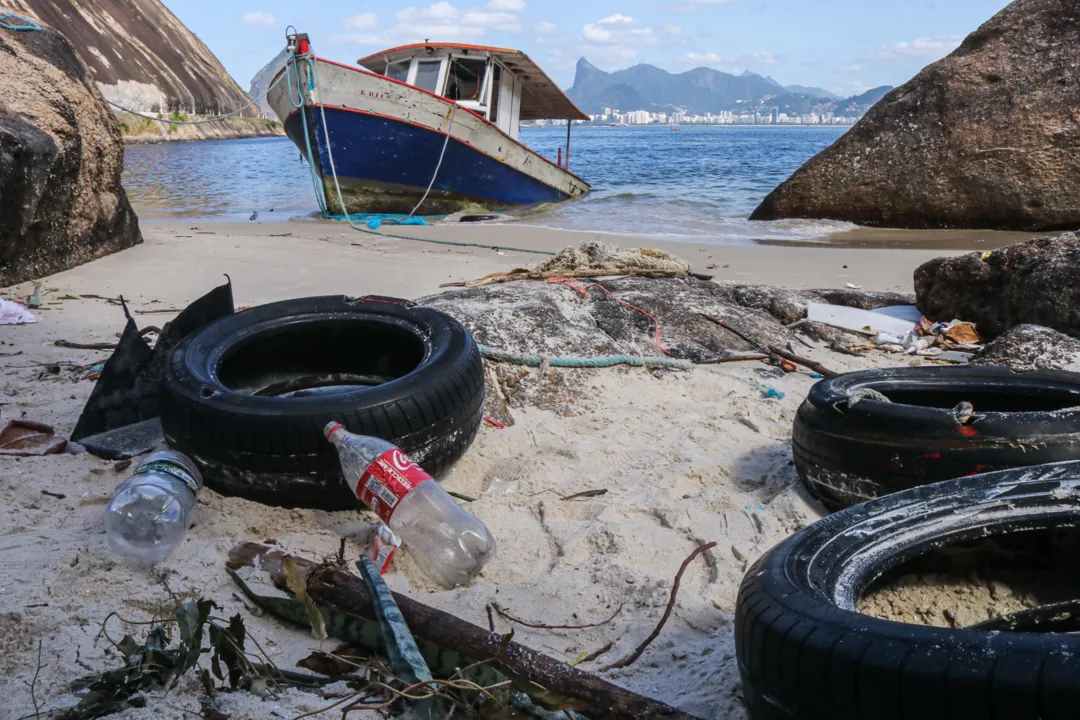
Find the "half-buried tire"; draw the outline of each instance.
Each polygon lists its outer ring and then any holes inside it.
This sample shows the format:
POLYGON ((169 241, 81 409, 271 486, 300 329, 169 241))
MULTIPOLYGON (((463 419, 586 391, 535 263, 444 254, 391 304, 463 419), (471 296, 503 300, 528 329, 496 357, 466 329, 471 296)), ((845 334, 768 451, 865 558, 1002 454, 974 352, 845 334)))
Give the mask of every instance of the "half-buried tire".
POLYGON ((463 455, 475 437, 482 418, 484 387, 482 361, 471 335, 456 320, 440 312, 394 298, 329 296, 291 300, 261 306, 221 319, 184 340, 171 355, 163 380, 162 423, 168 443, 197 461, 209 486, 220 492, 280 506, 334 509, 356 508, 358 502, 343 483, 335 449, 324 439, 323 428, 333 419, 352 432, 379 437, 396 444, 436 478, 442 475, 463 455))
POLYGON ((1063 720, 1077 717, 1080 704, 1080 638, 1079 634, 993 631, 916 625, 862 615, 855 610, 859 599, 877 578, 908 560, 947 545, 1007 534, 1080 527, 1080 463, 1072 462, 992 473, 930 485, 881 498, 831 515, 782 542, 749 569, 738 594, 734 633, 744 700, 751 720, 987 720, 1063 720))
POLYGON ((1017 373, 1007 368, 969 366, 900 368, 854 372, 823 380, 814 386, 796 416, 793 432, 793 456, 799 475, 811 493, 832 509, 847 507, 886 494, 927 484, 989 471, 1080 459, 1080 374, 1052 371, 1017 373), (970 402, 970 413, 961 404, 970 402))

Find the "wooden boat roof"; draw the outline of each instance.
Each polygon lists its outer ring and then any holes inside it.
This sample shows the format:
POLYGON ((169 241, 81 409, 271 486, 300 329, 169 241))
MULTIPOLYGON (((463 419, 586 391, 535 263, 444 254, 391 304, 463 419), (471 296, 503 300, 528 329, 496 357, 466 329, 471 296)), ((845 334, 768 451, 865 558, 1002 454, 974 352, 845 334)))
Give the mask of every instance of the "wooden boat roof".
POLYGON ((372 72, 383 73, 387 65, 419 56, 418 50, 430 48, 433 53, 441 50, 460 51, 466 54, 470 51, 484 52, 494 57, 509 70, 524 81, 520 111, 520 120, 556 119, 565 120, 590 120, 589 116, 579 109, 569 97, 543 71, 534 61, 522 51, 498 47, 453 43, 417 43, 393 48, 359 59, 358 64, 372 72))

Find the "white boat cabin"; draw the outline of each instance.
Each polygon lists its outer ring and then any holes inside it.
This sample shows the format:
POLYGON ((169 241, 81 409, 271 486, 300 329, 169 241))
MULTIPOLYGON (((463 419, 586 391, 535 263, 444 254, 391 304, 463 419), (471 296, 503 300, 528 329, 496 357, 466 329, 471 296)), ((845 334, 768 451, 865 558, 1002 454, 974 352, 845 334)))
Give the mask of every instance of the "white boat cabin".
POLYGON ((480 115, 517 140, 520 120, 555 119, 572 121, 589 119, 528 56, 518 50, 462 44, 422 43, 392 49, 360 59, 358 64, 370 71, 450 100, 480 115))

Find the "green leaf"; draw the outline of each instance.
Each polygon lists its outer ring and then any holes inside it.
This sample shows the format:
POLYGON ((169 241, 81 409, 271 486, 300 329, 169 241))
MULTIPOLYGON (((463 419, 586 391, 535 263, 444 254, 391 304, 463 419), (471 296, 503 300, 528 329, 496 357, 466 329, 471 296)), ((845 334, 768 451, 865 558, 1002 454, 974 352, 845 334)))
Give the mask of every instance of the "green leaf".
POLYGON ((246 633, 241 614, 237 614, 230 618, 229 626, 224 628, 212 623, 209 627, 209 633, 210 643, 214 651, 212 659, 215 675, 220 679, 224 679, 220 667, 219 662, 224 664, 227 669, 230 686, 236 689, 244 675, 246 664, 244 660, 244 646, 246 633))
POLYGON ((286 577, 287 586, 295 595, 298 600, 303 603, 307 613, 308 620, 311 626, 313 639, 321 641, 328 637, 324 618, 307 591, 306 585, 300 576, 299 569, 293 557, 287 555, 282 558, 281 565, 286 577))
POLYGON ((202 650, 203 631, 211 612, 217 606, 211 600, 201 599, 197 601, 188 601, 176 607, 175 612, 181 640, 179 652, 179 663, 176 669, 177 676, 181 675, 197 664, 202 650))

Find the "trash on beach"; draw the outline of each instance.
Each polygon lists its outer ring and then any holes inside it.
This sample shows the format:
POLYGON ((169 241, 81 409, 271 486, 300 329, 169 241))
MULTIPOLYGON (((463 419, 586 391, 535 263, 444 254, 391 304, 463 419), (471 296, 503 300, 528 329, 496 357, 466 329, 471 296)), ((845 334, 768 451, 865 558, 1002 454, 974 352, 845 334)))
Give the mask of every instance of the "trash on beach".
POLYGON ((785 393, 769 385, 766 385, 756 380, 746 378, 736 377, 735 379, 745 383, 760 391, 763 399, 772 399, 781 400, 785 398, 785 393))
POLYGON ((401 540, 387 525, 380 525, 375 532, 372 543, 372 560, 379 573, 385 575, 392 563, 396 550, 401 544, 401 540))
POLYGON ((981 339, 973 323, 958 321, 954 320, 949 325, 944 332, 946 338, 960 345, 976 345, 980 343, 981 339))
POLYGON ((123 302, 122 305, 127 321, 115 350, 107 361, 71 435, 72 440, 85 446, 90 453, 106 459, 124 459, 148 452, 162 441, 163 435, 159 418, 159 397, 162 371, 170 353, 187 335, 224 316, 234 313, 231 281, 216 288, 192 303, 162 329, 152 350, 123 302))
POLYGON ((836 305, 812 302, 808 304, 807 319, 812 322, 820 322, 824 324, 860 333, 874 335, 885 333, 896 336, 904 336, 914 328, 917 323, 881 313, 836 305))
POLYGON ((17 325, 38 323, 39 318, 28 310, 25 306, 19 303, 0 298, 0 325, 17 325))
POLYGON ((882 314, 899 319, 917 323, 922 320, 922 314, 915 305, 899 305, 895 306, 887 306, 875 309, 870 312, 882 314))
POLYGON ((202 484, 201 475, 190 458, 169 449, 148 455, 133 475, 118 485, 105 512, 106 539, 113 552, 141 563, 152 564, 162 561, 174 552, 183 540, 195 517, 196 496, 202 484))
POLYGON ((0 456, 24 457, 50 455, 62 451, 67 444, 67 439, 56 439, 54 428, 47 424, 23 420, 10 420, 0 433, 0 456))
POLYGON ((378 438, 350 433, 338 422, 330 422, 325 429, 327 438, 337 451, 345 481, 353 495, 373 510, 390 529, 400 534, 425 573, 449 588, 467 584, 496 554, 496 542, 484 524, 474 516, 461 509, 440 485, 392 443, 378 438))
MULTIPOLYGON (((283 567, 287 562, 294 567, 323 618, 329 635, 373 654, 386 654, 383 630, 408 643, 415 637, 416 660, 421 661, 435 678, 463 680, 480 686, 461 691, 440 683, 437 689, 422 684, 422 696, 432 700, 445 699, 445 693, 465 693, 459 697, 467 703, 484 695, 536 717, 555 717, 538 711, 537 704, 550 713, 568 709, 591 717, 690 717, 662 703, 616 686, 599 676, 514 642, 511 634, 502 635, 388 589, 376 574, 360 566, 366 577, 357 577, 334 558, 318 564, 258 543, 240 543, 229 552, 228 571, 246 599, 268 613, 301 626, 309 626, 307 611, 297 599, 256 594, 236 571, 251 566, 268 573, 275 586, 283 589, 287 581, 283 567), (401 622, 388 629, 385 619, 387 607, 394 607, 401 622), (461 658, 492 658, 462 667, 461 658)), ((632 654, 615 665, 624 667, 634 662, 658 634, 672 613, 680 578, 695 557, 715 546, 713 542, 698 548, 684 561, 674 581, 668 607, 656 629, 632 654)), ((403 673, 409 670, 398 664, 378 679, 398 691, 407 685, 403 673)), ((402 693, 396 692, 388 697, 400 701, 402 693)))

